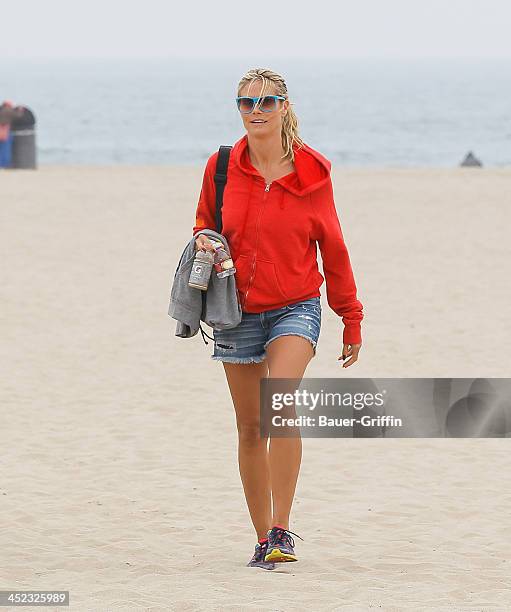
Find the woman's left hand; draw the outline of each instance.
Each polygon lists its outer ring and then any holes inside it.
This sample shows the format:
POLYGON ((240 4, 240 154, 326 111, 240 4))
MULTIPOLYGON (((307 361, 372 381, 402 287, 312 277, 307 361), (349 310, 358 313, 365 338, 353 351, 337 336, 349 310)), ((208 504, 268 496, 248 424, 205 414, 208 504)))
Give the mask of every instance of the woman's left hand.
POLYGON ((338 360, 343 360, 349 357, 351 358, 346 362, 342 364, 344 368, 348 367, 354 364, 358 359, 358 355, 362 344, 343 344, 343 348, 341 356, 338 357, 338 360))

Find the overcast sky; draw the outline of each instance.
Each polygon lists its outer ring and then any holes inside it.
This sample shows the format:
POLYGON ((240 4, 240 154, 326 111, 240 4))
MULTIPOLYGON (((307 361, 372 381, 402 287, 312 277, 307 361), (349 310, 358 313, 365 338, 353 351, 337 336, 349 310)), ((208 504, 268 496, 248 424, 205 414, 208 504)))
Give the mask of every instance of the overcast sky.
POLYGON ((224 0, 142 0, 25 0, 18 2, 2 0, 2 33, 0 37, 0 61, 6 57, 220 57, 264 58, 323 57, 343 58, 360 57, 393 57, 404 58, 427 57, 511 57, 511 0, 224 0))

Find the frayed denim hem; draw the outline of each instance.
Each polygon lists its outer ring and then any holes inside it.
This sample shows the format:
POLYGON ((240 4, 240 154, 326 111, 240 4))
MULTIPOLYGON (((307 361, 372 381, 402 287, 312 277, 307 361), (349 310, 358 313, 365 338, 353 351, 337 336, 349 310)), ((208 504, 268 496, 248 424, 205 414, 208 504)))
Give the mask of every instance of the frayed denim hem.
POLYGON ((276 339, 281 337, 284 336, 293 335, 302 337, 308 340, 311 344, 313 348, 314 355, 312 356, 315 357, 316 355, 316 350, 317 342, 316 342, 308 336, 304 334, 302 334, 298 332, 291 332, 287 333, 283 333, 276 336, 272 338, 266 343, 264 347, 266 351, 269 344, 276 339))
POLYGON ((266 354, 261 355, 253 357, 234 357, 219 355, 211 355, 211 359, 225 362, 230 363, 248 364, 251 363, 260 363, 266 358, 266 354))

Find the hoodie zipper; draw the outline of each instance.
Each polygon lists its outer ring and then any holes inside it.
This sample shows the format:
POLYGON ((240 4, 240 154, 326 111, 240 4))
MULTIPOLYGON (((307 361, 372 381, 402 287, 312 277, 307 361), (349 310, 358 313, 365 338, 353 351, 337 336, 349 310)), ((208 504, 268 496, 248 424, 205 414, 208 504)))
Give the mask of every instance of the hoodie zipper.
POLYGON ((268 192, 270 191, 271 182, 267 183, 263 195, 263 203, 260 209, 256 225, 256 247, 253 260, 252 266, 251 277, 250 277, 247 289, 245 293, 244 308, 246 305, 249 290, 254 277, 255 272, 257 251, 259 232, 258 234, 260 216, 266 202, 268 192))

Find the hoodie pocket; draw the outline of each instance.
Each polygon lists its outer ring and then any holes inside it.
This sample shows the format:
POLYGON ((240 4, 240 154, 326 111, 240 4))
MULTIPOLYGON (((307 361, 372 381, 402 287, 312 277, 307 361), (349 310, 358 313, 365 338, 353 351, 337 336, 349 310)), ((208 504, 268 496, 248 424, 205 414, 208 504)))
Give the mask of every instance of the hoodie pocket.
POLYGON ((171 300, 183 302, 193 289, 188 286, 189 278, 195 256, 194 254, 192 257, 187 260, 180 262, 175 272, 171 290, 171 300))
POLYGON ((195 257, 195 252, 189 259, 180 264, 176 270, 176 274, 174 275, 178 275, 180 276, 187 272, 190 273, 195 257))
POLYGON ((268 303, 289 299, 282 288, 277 272, 276 265, 272 262, 261 260, 257 260, 256 277, 259 275, 259 285, 261 294, 267 294, 268 303))
POLYGON ((253 256, 245 255, 239 255, 234 264, 236 268, 236 272, 235 276, 237 289, 241 293, 245 293, 249 288, 249 302, 255 301, 260 304, 271 304, 288 299, 280 283, 275 264, 273 262, 262 259, 256 259, 255 266, 255 270, 253 256))
POLYGON ((245 292, 250 277, 251 263, 251 258, 246 255, 239 255, 237 259, 233 263, 236 269, 235 275, 236 287, 240 292, 245 292))

